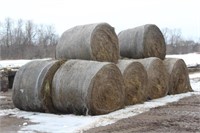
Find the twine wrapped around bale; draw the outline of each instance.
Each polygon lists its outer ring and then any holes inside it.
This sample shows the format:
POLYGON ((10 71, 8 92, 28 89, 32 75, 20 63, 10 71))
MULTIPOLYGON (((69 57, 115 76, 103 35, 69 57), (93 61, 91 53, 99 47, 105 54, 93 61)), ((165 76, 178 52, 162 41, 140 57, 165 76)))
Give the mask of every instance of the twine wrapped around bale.
POLYGON ((13 92, 12 97, 14 105, 18 108, 22 110, 30 111, 45 112, 56 112, 55 107, 54 109, 51 97, 51 85, 54 74, 63 62, 64 61, 52 60, 37 60, 28 63, 21 67, 16 74, 14 81, 13 88, 13 92))
POLYGON ((116 63, 119 58, 119 51, 118 38, 115 32, 113 27, 106 23, 99 23, 95 24, 91 24, 79 26, 74 27, 64 32, 61 37, 56 48, 56 58, 59 59, 81 59, 90 60, 103 61, 114 62, 116 63))
POLYGON ((59 68, 55 75, 53 79, 52 86, 53 86, 52 93, 52 97, 54 105, 58 111, 59 109, 60 113, 83 115, 96 115, 105 114, 116 110, 124 107, 124 83, 122 75, 120 71, 115 64, 111 63, 91 61, 77 60, 69 60, 59 68))
POLYGON ((147 88, 148 78, 147 73, 143 65, 139 62, 135 60, 119 60, 117 65, 121 71, 122 74, 124 79, 126 89, 125 90, 125 105, 132 105, 137 103, 141 103, 145 101, 146 99, 146 95, 145 93, 147 88))
POLYGON ((146 70, 148 75, 148 88, 146 94, 148 94, 148 99, 154 99, 162 97, 166 95, 167 95, 168 89, 168 82, 169 76, 165 67, 163 61, 156 57, 152 57, 148 58, 137 60, 142 63, 146 70))
POLYGON ((192 91, 191 85, 190 84, 188 71, 187 67, 185 63, 182 59, 172 58, 166 58, 164 61, 165 66, 170 76, 169 79, 169 90, 168 94, 175 94, 184 93, 190 91, 192 91))
POLYGON ((123 57, 133 58, 136 59, 140 59, 150 57, 157 57, 161 59, 164 59, 166 54, 166 47, 164 38, 162 33, 159 28, 155 25, 151 24, 147 24, 147 25, 140 26, 132 29, 128 29, 120 32, 118 36, 119 40, 120 51, 120 55, 123 57))

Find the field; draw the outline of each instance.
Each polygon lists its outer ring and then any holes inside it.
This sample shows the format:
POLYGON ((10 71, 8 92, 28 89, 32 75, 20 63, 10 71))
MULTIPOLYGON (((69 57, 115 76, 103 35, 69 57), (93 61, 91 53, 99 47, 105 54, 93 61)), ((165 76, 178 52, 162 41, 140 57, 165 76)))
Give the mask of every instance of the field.
MULTIPOLYGON (((144 104, 140 104, 129 106, 125 108, 105 115, 95 116, 86 116, 64 115, 44 114, 46 113, 31 112, 21 111, 13 106, 11 97, 12 93, 12 89, 7 92, 0 92, 0 132, 18 132, 22 133, 29 132, 46 132, 50 133, 59 132, 83 132, 81 131, 91 132, 148 132, 196 132, 200 131, 199 122, 200 124, 200 112, 199 114, 200 106, 200 72, 196 72, 190 73, 190 82, 194 92, 190 92, 176 95, 169 95, 165 97, 145 102, 144 104)), ((186 63, 188 67, 198 67, 200 63, 200 54, 188 54, 186 55, 171 55, 166 57, 174 57, 183 58, 186 63)), ((4 63, 0 62, 2 67, 15 66, 20 66, 27 62, 25 61, 16 65, 16 63, 11 64, 7 63, 10 61, 4 61, 4 63)))

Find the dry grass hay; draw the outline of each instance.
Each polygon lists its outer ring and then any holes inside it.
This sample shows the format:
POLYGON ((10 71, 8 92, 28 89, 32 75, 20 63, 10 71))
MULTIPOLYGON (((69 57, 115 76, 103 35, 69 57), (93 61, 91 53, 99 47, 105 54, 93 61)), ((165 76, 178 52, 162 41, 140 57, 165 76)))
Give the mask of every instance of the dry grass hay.
POLYGON ((62 61, 52 60, 37 60, 28 63, 20 68, 16 74, 14 81, 13 88, 13 93, 12 97, 14 105, 18 108, 22 110, 30 111, 47 112, 56 112, 53 106, 52 100, 51 97, 51 84, 54 74, 63 62, 62 61))
POLYGON ((166 47, 164 38, 162 33, 159 28, 155 25, 151 24, 147 24, 147 25, 140 26, 132 29, 128 29, 120 32, 118 36, 119 40, 120 50, 120 54, 121 56, 131 58, 138 59, 150 57, 157 57, 161 59, 164 59, 166 54, 166 47))
POLYGON ((122 74, 124 79, 126 89, 125 90, 125 105, 131 105, 144 102, 146 99, 146 95, 145 93, 147 88, 148 78, 147 73, 145 69, 141 63, 135 60, 119 60, 117 65, 121 71, 122 74))
POLYGON ((116 63, 119 58, 119 51, 118 38, 115 32, 113 27, 106 23, 99 23, 95 24, 91 24, 79 26, 74 27, 68 30, 63 33, 56 48, 56 58, 59 59, 81 59, 90 60, 103 61, 114 62, 116 63))
POLYGON ((53 88, 52 95, 53 102, 56 109, 60 111, 60 113, 64 113, 71 114, 71 113, 79 115, 96 115, 105 114, 116 110, 124 107, 124 83, 122 75, 120 71, 115 64, 111 63, 91 61, 77 60, 68 60, 65 64, 61 66, 55 74, 52 84, 53 88))
POLYGON ((177 94, 186 92, 191 91, 192 91, 192 89, 190 84, 188 71, 187 67, 185 63, 182 59, 170 58, 166 58, 164 61, 165 66, 170 76, 169 79, 169 90, 168 94, 177 94))
POLYGON ((148 98, 150 99, 154 99, 162 97, 166 95, 167 95, 168 89, 168 82, 169 76, 165 67, 163 61, 156 57, 151 57, 149 58, 138 60, 142 63, 146 70, 148 75, 148 88, 146 94, 148 94, 148 98))

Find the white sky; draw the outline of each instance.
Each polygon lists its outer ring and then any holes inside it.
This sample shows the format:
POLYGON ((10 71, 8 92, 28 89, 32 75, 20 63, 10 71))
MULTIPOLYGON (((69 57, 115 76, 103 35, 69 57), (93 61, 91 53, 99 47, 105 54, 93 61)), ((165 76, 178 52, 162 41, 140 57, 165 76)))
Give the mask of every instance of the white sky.
POLYGON ((160 29, 167 27, 171 29, 178 28, 176 29, 181 29, 183 37, 186 39, 192 39, 196 41, 200 40, 200 1, 198 0, 0 0, 1 5, 0 10, 0 21, 3 21, 7 16, 15 20, 20 18, 24 20, 31 20, 38 24, 50 24, 54 25, 58 33, 61 34, 67 29, 77 25, 100 22, 106 22, 115 27, 117 33, 128 28, 132 28, 141 25, 145 24, 150 23, 156 24, 160 29))

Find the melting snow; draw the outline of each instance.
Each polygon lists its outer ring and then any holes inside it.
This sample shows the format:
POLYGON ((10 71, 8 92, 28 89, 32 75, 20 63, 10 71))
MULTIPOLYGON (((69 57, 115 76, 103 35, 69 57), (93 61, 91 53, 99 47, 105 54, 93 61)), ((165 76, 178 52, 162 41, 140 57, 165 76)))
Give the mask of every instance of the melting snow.
MULTIPOLYGON (((0 60, 0 69, 3 68, 7 68, 20 67, 31 61, 34 61, 32 60, 0 60)), ((51 58, 46 58, 42 60, 47 60, 51 58)), ((39 59, 35 59, 33 60, 37 60, 39 59)))
POLYGON ((192 53, 188 54, 176 55, 166 55, 167 58, 179 58, 184 60, 188 67, 200 65, 200 54, 196 53, 192 53))

